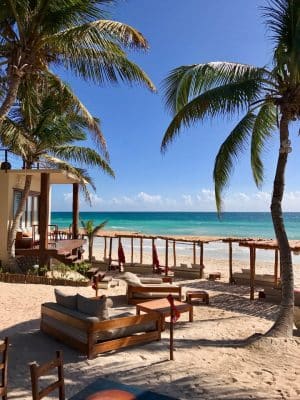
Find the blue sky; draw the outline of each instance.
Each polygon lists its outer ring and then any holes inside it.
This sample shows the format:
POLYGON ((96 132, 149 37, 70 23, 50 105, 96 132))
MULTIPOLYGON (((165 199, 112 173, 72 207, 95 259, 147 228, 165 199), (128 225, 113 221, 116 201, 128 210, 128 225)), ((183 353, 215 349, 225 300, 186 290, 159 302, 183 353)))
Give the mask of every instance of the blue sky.
MULTIPOLYGON (((214 159, 220 145, 237 120, 216 120, 198 124, 182 133, 163 156, 160 152, 160 143, 171 118, 164 105, 161 83, 171 69, 181 65, 218 61, 235 61, 263 66, 271 63, 272 44, 265 31, 260 7, 267 3, 263 0, 212 0, 208 2, 204 0, 120 0, 118 5, 110 9, 111 18, 130 24, 142 32, 149 42, 150 48, 147 53, 130 52, 128 56, 144 69, 158 88, 158 92, 154 94, 142 87, 121 85, 100 87, 77 79, 62 71, 61 76, 70 83, 78 96, 94 115, 100 118, 110 154, 112 166, 116 174, 116 179, 112 179, 97 170, 90 170, 98 191, 93 196, 93 209, 81 202, 81 210, 106 211, 175 211, 215 211, 212 174, 214 159)), ((264 153, 265 169, 265 183, 259 192, 254 185, 250 169, 249 152, 245 153, 237 163, 230 185, 225 194, 225 211, 265 211, 269 209, 270 198, 278 148, 278 140, 275 136, 264 153)), ((293 151, 290 155, 286 178, 284 209, 288 211, 300 211, 300 192, 298 174, 300 163, 297 150, 299 141, 295 127, 291 127, 293 151)), ((71 188, 67 186, 57 186, 53 188, 52 209, 58 211, 71 210, 71 188)))

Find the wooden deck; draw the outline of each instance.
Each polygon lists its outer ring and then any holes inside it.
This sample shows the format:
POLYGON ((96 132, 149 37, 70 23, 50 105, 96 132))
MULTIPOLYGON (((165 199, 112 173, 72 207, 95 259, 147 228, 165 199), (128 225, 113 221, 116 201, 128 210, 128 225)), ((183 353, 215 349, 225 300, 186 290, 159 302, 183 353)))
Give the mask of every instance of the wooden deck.
MULTIPOLYGON (((86 241, 85 239, 64 239, 66 240, 49 241, 48 248, 44 250, 44 254, 49 258, 54 258, 66 264, 73 264, 77 262, 82 260, 83 249, 82 248, 86 241)), ((17 248, 15 252, 17 256, 33 256, 40 257, 40 250, 39 245, 34 245, 33 247, 21 249, 17 248)))

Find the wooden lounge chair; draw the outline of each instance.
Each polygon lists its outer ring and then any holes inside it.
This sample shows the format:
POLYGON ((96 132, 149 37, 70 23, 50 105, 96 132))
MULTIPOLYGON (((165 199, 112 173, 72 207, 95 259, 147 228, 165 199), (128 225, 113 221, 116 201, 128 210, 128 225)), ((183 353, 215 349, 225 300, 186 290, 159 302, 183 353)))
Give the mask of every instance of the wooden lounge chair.
POLYGON ((0 389, 0 395, 2 398, 2 400, 7 400, 7 374, 8 354, 8 339, 6 336, 2 344, 0 342, 0 355, 2 352, 2 360, 0 357, 0 370, 1 374, 0 389))
POLYGON ((175 296, 180 302, 181 298, 181 287, 174 286, 168 283, 165 283, 165 277, 160 278, 143 277, 139 277, 131 272, 127 272, 118 278, 123 279, 127 284, 127 298, 128 304, 136 304, 150 300, 158 299, 166 297, 169 293, 175 294, 175 296))
POLYGON ((182 297, 182 288, 178 286, 174 286, 169 284, 165 285, 166 284, 151 285, 151 284, 140 286, 136 286, 128 284, 127 289, 127 299, 128 303, 133 305, 150 300, 165 298, 169 294, 174 294, 174 297, 180 301, 182 297))
POLYGON ((30 363, 30 369, 32 388, 32 396, 33 400, 39 400, 45 397, 50 393, 57 389, 59 390, 59 400, 65 400, 64 374, 63 371, 63 362, 62 351, 56 351, 56 359, 52 360, 45 364, 39 366, 36 362, 30 363), (47 375, 50 370, 55 369, 53 368, 57 368, 58 380, 54 382, 48 386, 39 391, 38 381, 40 377, 47 375))

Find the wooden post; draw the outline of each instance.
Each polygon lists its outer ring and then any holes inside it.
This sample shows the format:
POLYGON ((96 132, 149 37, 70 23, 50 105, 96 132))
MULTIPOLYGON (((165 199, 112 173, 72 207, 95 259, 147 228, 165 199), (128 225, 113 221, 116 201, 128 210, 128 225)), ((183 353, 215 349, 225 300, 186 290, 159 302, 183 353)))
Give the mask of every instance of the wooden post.
POLYGON ((140 264, 143 264, 143 238, 140 238, 140 264))
POLYGON ((174 268, 176 265, 176 242, 174 239, 173 244, 173 254, 174 268))
POLYGON ((112 257, 112 237, 110 237, 109 246, 109 258, 108 256, 109 260, 109 268, 110 268, 112 257))
POLYGON ((174 311, 172 306, 170 304, 170 360, 174 361, 174 321, 173 323, 174 315, 174 311))
POLYGON ((106 260, 107 256, 107 238, 105 235, 104 240, 104 260, 106 260))
POLYGON ((233 274, 232 257, 232 243, 233 242, 229 241, 229 284, 230 284, 234 283, 233 274))
POLYGON ((196 244, 194 241, 193 246, 193 264, 196 264, 196 244))
POLYGON ((121 272, 121 264, 119 260, 119 249, 121 242, 121 237, 118 237, 118 249, 117 253, 119 272, 121 272))
POLYGON ((203 278, 204 270, 203 257, 204 259, 204 249, 203 242, 200 242, 200 259, 199 276, 201 280, 203 278))
POLYGON ((72 235, 73 239, 78 239, 79 225, 79 184, 77 183, 73 183, 73 193, 72 212, 73 223, 72 226, 72 235))
POLYGON ((166 240, 165 256, 165 274, 167 277, 168 273, 168 246, 169 242, 167 238, 166 240))
POLYGON ((255 262, 256 254, 255 247, 251 246, 250 249, 250 300, 254 300, 254 290, 255 290, 254 286, 255 282, 255 262))
POLYGON ((40 203, 39 226, 40 239, 39 250, 39 267, 42 268, 48 263, 48 257, 46 253, 48 246, 48 230, 49 208, 49 199, 50 177, 49 173, 41 173, 40 203))
POLYGON ((274 287, 277 287, 278 285, 278 249, 275 250, 274 268, 274 287))
POLYGON ((134 250, 133 241, 133 237, 131 237, 131 264, 133 264, 134 256, 134 250))
POLYGON ((204 254, 204 249, 203 242, 200 242, 200 266, 201 266, 205 265, 203 264, 204 254))

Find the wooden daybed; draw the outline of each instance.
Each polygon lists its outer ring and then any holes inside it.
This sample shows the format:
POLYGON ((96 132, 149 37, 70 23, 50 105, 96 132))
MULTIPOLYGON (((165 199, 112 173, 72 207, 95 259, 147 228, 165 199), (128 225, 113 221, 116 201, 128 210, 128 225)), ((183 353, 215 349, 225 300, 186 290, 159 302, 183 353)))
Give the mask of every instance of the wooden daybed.
POLYGON ((115 316, 108 320, 99 320, 99 318, 90 316, 77 311, 71 310, 56 303, 44 303, 41 308, 41 323, 40 327, 42 331, 50 335, 87 355, 89 359, 95 357, 97 354, 137 344, 146 343, 156 340, 160 340, 161 336, 160 326, 161 326, 159 315, 153 314, 147 314, 139 316, 132 315, 120 316, 115 316))

